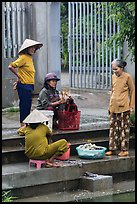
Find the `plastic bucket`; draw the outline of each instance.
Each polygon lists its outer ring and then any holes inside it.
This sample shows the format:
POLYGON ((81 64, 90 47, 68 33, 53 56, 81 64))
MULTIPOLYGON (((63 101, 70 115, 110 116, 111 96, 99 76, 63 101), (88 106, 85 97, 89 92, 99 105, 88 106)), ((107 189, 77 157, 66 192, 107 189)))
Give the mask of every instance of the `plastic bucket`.
POLYGON ((66 152, 62 155, 57 157, 56 159, 61 160, 69 160, 70 158, 70 148, 71 144, 69 143, 67 144, 68 148, 67 152, 66 152))

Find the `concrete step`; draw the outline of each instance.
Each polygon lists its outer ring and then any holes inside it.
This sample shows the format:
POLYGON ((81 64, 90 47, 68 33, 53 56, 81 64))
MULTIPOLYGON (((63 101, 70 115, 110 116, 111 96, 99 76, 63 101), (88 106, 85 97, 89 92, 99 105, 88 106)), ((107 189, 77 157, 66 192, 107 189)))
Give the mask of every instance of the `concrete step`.
POLYGON ((135 137, 131 134, 135 132, 131 130, 130 147, 130 155, 127 157, 120 158, 117 156, 104 157, 103 159, 82 159, 78 157, 76 150, 76 146, 84 143, 91 142, 103 146, 108 147, 108 135, 109 129, 104 127, 104 129, 68 131, 55 131, 53 135, 53 141, 64 138, 71 143, 71 149, 70 160, 64 161, 59 161, 62 166, 58 168, 44 168, 38 169, 34 166, 29 167, 29 163, 27 158, 24 153, 24 137, 18 136, 15 129, 9 130, 3 130, 2 141, 2 158, 3 162, 2 167, 2 190, 11 190, 11 194, 16 197, 20 199, 30 198, 34 196, 40 196, 48 198, 48 195, 54 193, 57 195, 58 193, 62 195, 62 192, 73 192, 80 189, 80 180, 85 171, 91 172, 96 174, 107 175, 117 175, 118 179, 121 173, 124 177, 127 173, 129 179, 129 174, 134 175, 135 171, 135 137))
MULTIPOLYGON (((54 132, 52 138, 53 141, 56 141, 60 139, 65 139, 69 142, 73 144, 73 143, 90 142, 97 142, 105 140, 105 141, 108 140, 108 129, 104 129, 102 130, 98 130, 84 131, 64 132, 54 132)), ((24 136, 20 136, 16 134, 16 135, 11 136, 7 136, 3 138, 2 139, 2 148, 3 150, 10 147, 15 147, 13 148, 24 146, 25 141, 25 137, 24 136)))
MULTIPOLYGON (((22 145, 23 146, 19 145, 21 146, 4 147, 2 147, 2 164, 6 164, 15 163, 21 162, 28 161, 28 159, 25 154, 24 146, 22 145)), ((76 148, 78 146, 82 144, 83 144, 87 143, 85 139, 84 141, 76 141, 78 142, 73 141, 73 142, 71 141, 70 155, 73 156, 73 155, 77 155, 76 148)), ((95 140, 93 141, 92 139, 92 143, 93 143, 99 146, 103 146, 108 148, 108 139, 102 138, 101 140, 101 137, 99 141, 95 140)), ((130 149, 134 147, 135 142, 134 138, 130 138, 130 149)), ((87 141, 89 141, 88 139, 87 141)))
POLYGON ((62 166, 58 168, 53 167, 51 168, 45 168, 37 169, 33 166, 29 167, 28 162, 19 163, 15 164, 6 164, 2 165, 2 190, 11 190, 12 193, 19 198, 27 198, 27 197, 43 195, 55 192, 58 193, 58 192, 71 191, 80 189, 79 183, 81 178, 85 172, 91 172, 94 174, 108 175, 112 175, 117 174, 117 178, 119 174, 123 175, 127 173, 129 175, 133 175, 135 172, 135 151, 130 149, 130 156, 126 157, 122 157, 114 156, 106 157, 106 156, 102 159, 81 159, 77 156, 71 156, 69 161, 59 161, 62 166))
MULTIPOLYGON (((2 150, 2 164, 8 164, 21 162, 28 161, 28 159, 25 154, 24 146, 19 146, 21 147, 3 147, 2 150)), ((70 154, 71 156, 76 155, 77 155, 76 148, 78 146, 82 144, 84 144, 87 142, 85 141, 78 141, 75 143, 74 141, 73 143, 71 142, 70 154)), ((96 145, 108 147, 108 140, 104 140, 100 141, 96 141, 95 143, 96 145)))
MULTIPOLYGON (((81 144, 89 143, 90 142, 100 146, 103 146, 108 148, 108 134, 109 130, 107 129, 102 129, 104 130, 77 131, 71 132, 73 131, 61 132, 63 131, 55 131, 52 138, 54 142, 55 141, 65 138, 69 143, 71 143, 70 155, 73 156, 73 155, 77 155, 76 148, 78 146, 81 144)), ((24 149, 25 137, 19 136, 18 137, 17 133, 14 133, 13 136, 9 135, 11 136, 7 135, 6 137, 2 138, 2 164, 15 163, 21 162, 28 161, 28 159, 24 153, 24 149)), ((132 135, 130 138, 130 148, 134 148, 134 138, 132 135)))
POLYGON ((119 193, 120 195, 121 193, 121 197, 123 197, 123 201, 121 198, 121 203, 125 201, 123 196, 125 192, 129 195, 129 200, 126 199, 127 202, 135 202, 135 181, 133 180, 129 180, 127 181, 123 181, 119 183, 113 183, 113 189, 106 190, 93 192, 86 190, 81 189, 70 191, 57 192, 50 193, 43 195, 39 196, 35 196, 27 198, 17 199, 13 201, 16 202, 118 202, 119 199, 118 199, 114 201, 114 196, 116 196, 120 197, 119 193), (131 193, 132 195, 132 200, 131 197, 131 193), (130 190, 129 188, 130 185, 130 190))
MULTIPOLYGON (((105 130, 95 130, 81 131, 77 130, 71 131, 61 131, 57 130, 53 132, 53 136, 52 137, 53 141, 57 141, 57 140, 65 138, 67 141, 71 143, 71 155, 75 155, 76 153, 76 146, 77 146, 84 143, 91 142, 98 143, 102 141, 103 142, 108 141, 108 136, 107 138, 108 133, 108 129, 103 129, 105 130)), ((25 137, 20 136, 13 130, 8 131, 8 133, 5 129, 3 132, 2 143, 2 160, 3 164, 6 163, 13 163, 17 162, 26 161, 27 159, 25 155, 24 154, 24 146, 25 140, 24 142, 25 137)))
MULTIPOLYGON (((109 129, 105 127, 104 128, 98 129, 81 130, 63 131, 59 130, 55 130, 53 131, 53 135, 52 137, 53 141, 64 138, 65 139, 70 142, 73 141, 80 141, 93 142, 97 140, 98 141, 103 139, 108 139, 109 131, 109 129)), ((3 147, 8 146, 17 146, 24 145, 24 137, 17 134, 17 130, 13 130, 11 129, 10 131, 4 130, 2 130, 2 145, 3 147)), ((130 130, 130 135, 133 136, 135 135, 135 131, 133 127, 131 127, 130 130)))

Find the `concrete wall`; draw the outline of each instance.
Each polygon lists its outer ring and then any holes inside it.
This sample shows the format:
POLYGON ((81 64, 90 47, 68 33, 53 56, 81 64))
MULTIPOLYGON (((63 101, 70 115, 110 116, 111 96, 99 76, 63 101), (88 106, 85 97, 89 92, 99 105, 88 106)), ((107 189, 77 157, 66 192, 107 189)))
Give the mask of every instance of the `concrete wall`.
MULTIPOLYGON (((60 49, 60 3, 58 2, 31 2, 32 4, 32 10, 33 20, 32 18, 33 30, 34 32, 32 33, 33 39, 35 39, 42 42, 45 45, 35 54, 34 59, 34 60, 36 71, 35 94, 36 92, 37 94, 43 85, 43 81, 46 74, 46 73, 51 72, 55 72, 59 78, 61 74, 60 49)), ((59 82, 58 85, 59 87, 59 82)))
MULTIPOLYGON (((39 93, 39 90, 42 88, 45 75, 49 72, 53 72, 54 71, 57 75, 59 78, 61 74, 60 50, 60 2, 28 2, 28 5, 30 5, 32 10, 31 9, 32 15, 32 19, 28 19, 32 21, 31 32, 31 36, 30 38, 43 43, 43 47, 34 54, 34 63, 36 71, 35 82, 35 88, 34 93, 39 93)), ((15 59, 8 59, 4 58, 3 53, 2 51, 2 108, 9 107, 9 106, 18 105, 18 98, 17 91, 13 91, 12 86, 13 82, 17 80, 15 76, 12 72, 10 72, 8 68, 8 64, 15 59)), ((2 50, 4 49, 3 40, 2 42, 2 50)), ((60 81, 58 84, 58 89, 60 89, 60 81)), ((4 27, 4 21, 3 19, 3 23, 2 30, 4 27)), ((3 29, 1 33, 4 33, 3 29)), ((4 20, 4 16, 2 16, 3 18, 4 20)))

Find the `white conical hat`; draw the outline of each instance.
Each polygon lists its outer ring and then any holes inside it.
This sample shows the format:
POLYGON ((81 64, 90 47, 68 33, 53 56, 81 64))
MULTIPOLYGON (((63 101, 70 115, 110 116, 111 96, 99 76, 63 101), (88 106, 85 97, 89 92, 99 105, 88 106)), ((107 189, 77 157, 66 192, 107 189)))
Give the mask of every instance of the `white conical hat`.
POLYGON ((41 48, 43 45, 41 42, 35 41, 30 39, 26 39, 23 43, 18 53, 19 54, 25 49, 32 46, 37 46, 37 49, 41 48))
POLYGON ((42 123, 46 121, 49 121, 49 118, 47 117, 42 113, 38 110, 36 109, 34 109, 25 119, 23 122, 24 123, 42 123))

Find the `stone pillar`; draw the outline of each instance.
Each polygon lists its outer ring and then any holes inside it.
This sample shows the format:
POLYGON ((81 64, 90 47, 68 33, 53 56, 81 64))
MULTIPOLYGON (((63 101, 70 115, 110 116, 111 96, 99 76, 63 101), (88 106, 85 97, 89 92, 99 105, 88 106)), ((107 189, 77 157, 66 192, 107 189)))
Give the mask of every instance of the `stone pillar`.
MULTIPOLYGON (((32 35, 34 40, 41 41, 44 45, 40 50, 35 53, 34 60, 36 70, 35 87, 35 93, 38 93, 41 88, 42 88, 45 75, 49 72, 55 72, 59 78, 61 74, 60 49, 60 3, 58 2, 31 2, 32 6, 32 17, 33 15, 32 22, 32 28, 33 30, 32 35)), ((59 81, 58 85, 58 87, 60 83, 59 81)))
MULTIPOLYGON (((58 2, 48 2, 47 10, 48 14, 48 24, 47 22, 48 30, 48 39, 47 44, 48 42, 48 72, 55 72, 60 79, 61 73, 61 63, 60 46, 60 3, 58 2)), ((58 89, 60 86, 60 80, 58 83, 58 89)))

